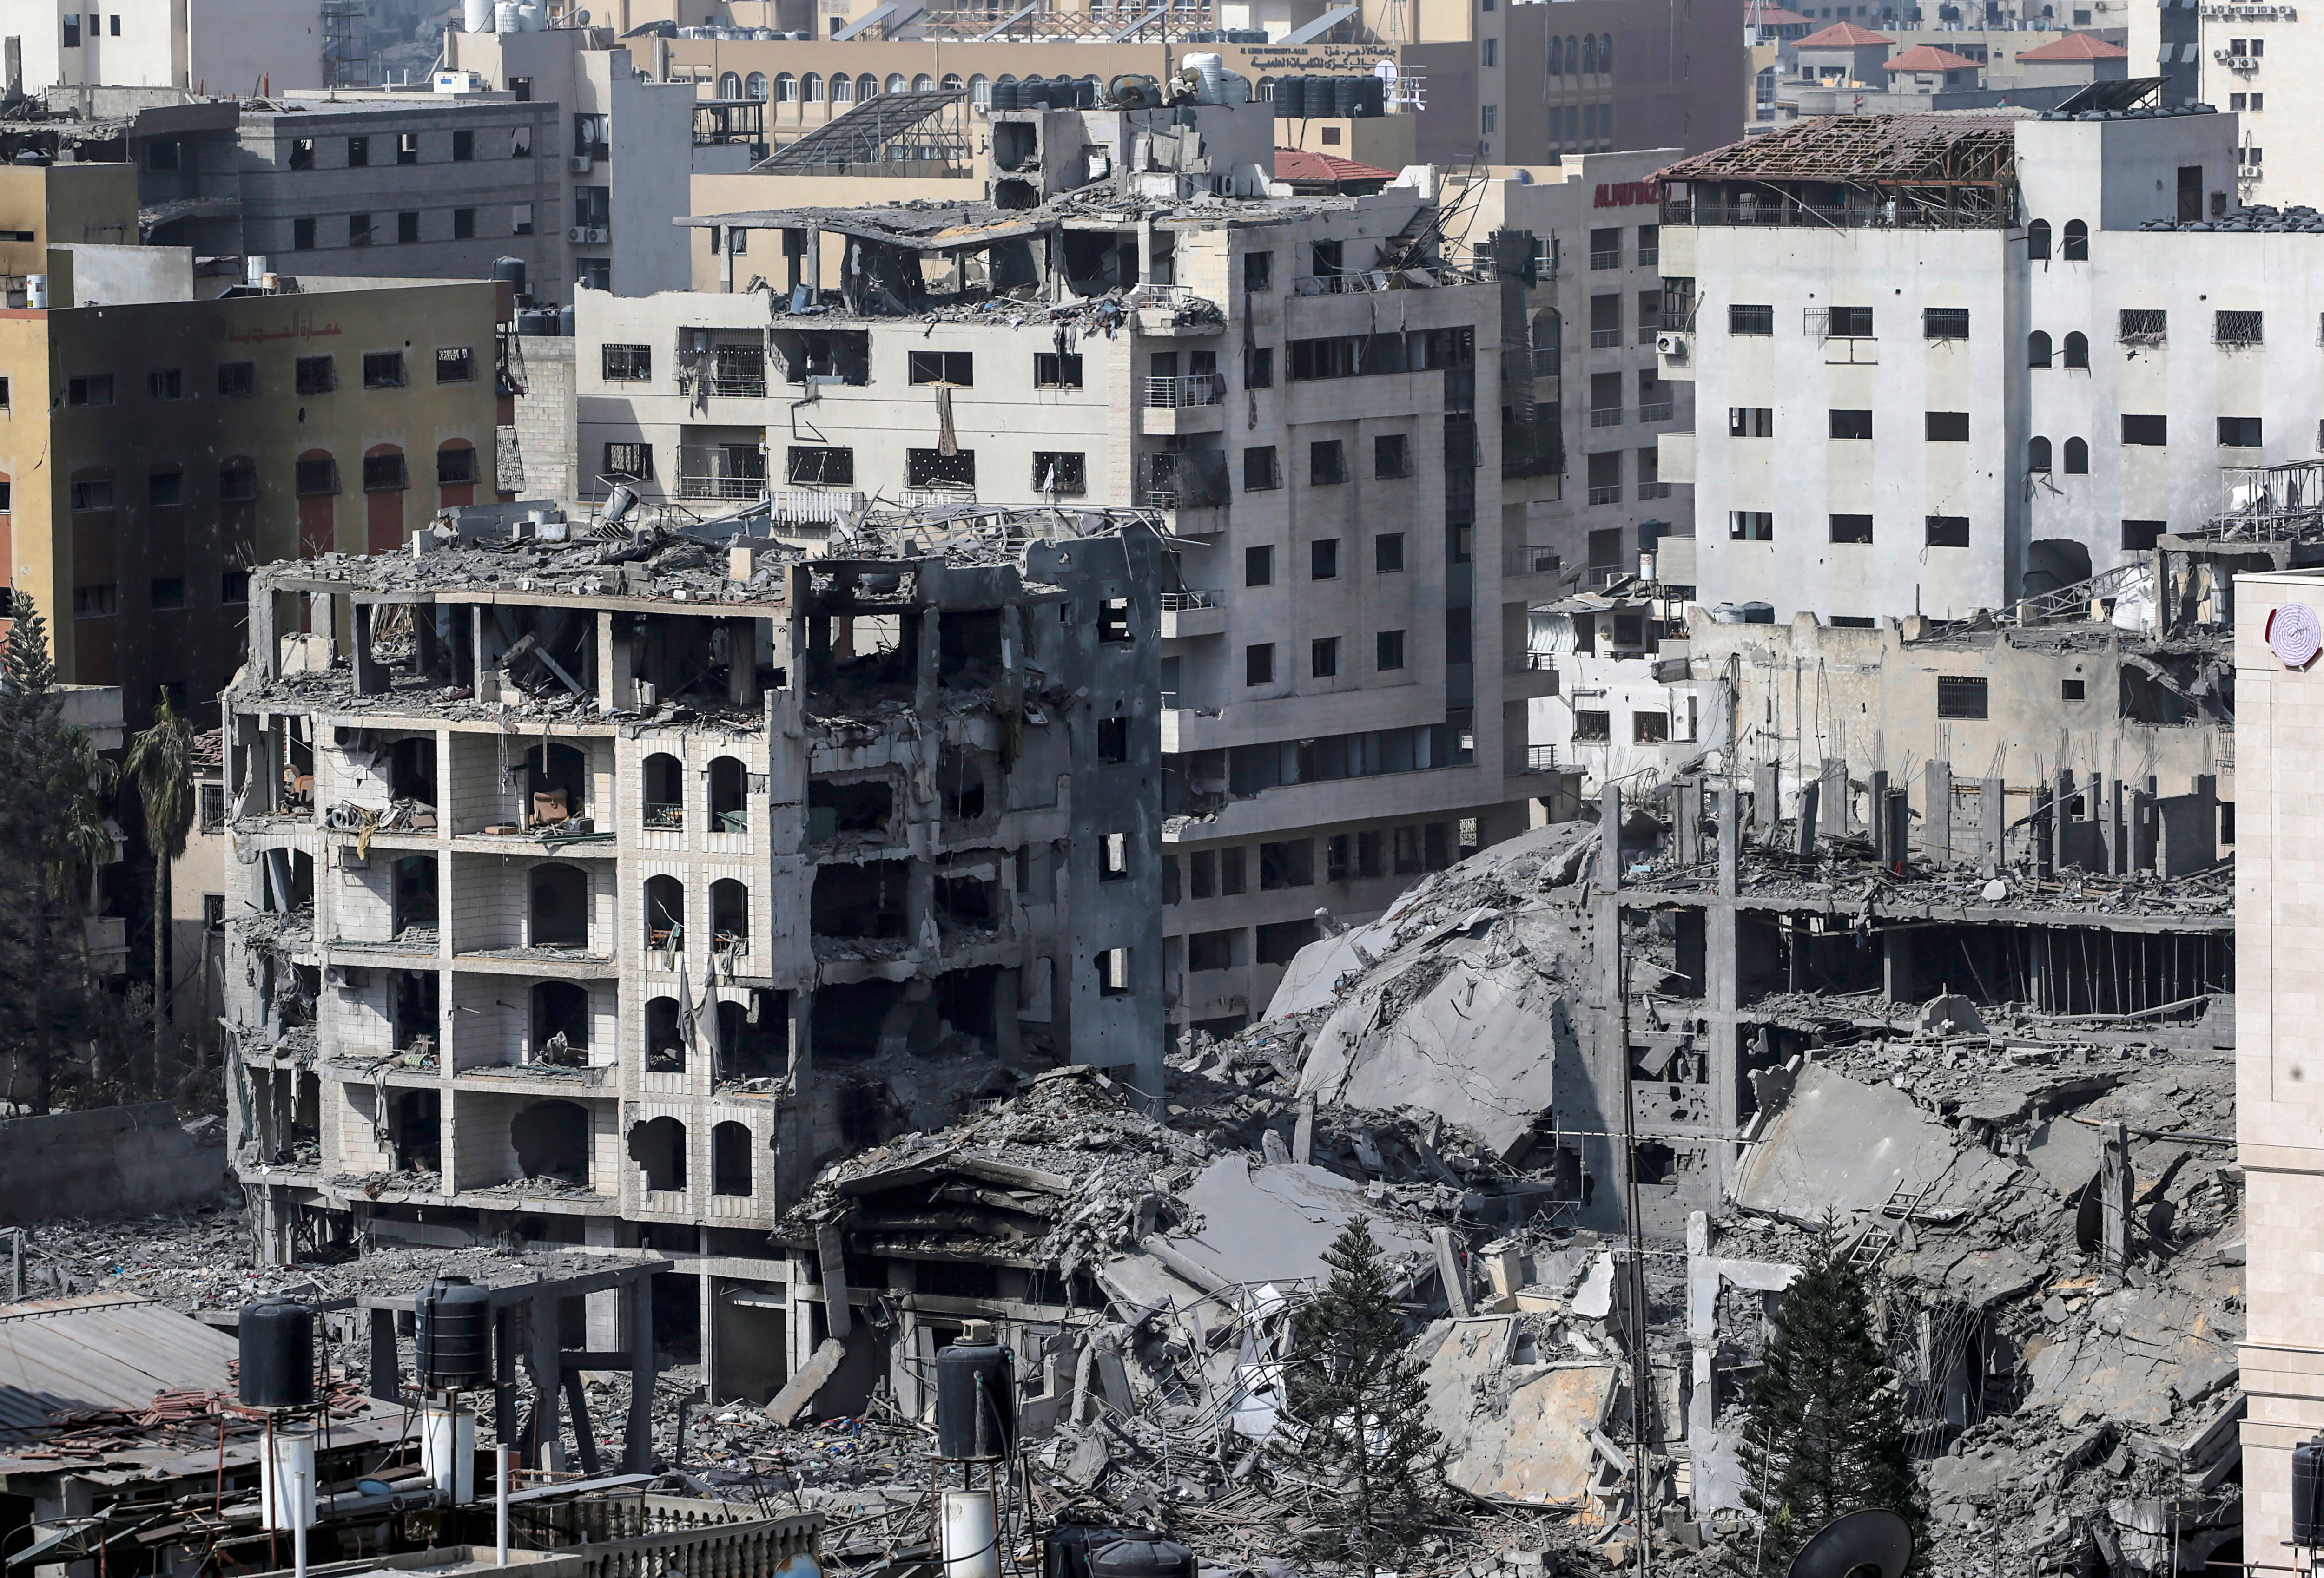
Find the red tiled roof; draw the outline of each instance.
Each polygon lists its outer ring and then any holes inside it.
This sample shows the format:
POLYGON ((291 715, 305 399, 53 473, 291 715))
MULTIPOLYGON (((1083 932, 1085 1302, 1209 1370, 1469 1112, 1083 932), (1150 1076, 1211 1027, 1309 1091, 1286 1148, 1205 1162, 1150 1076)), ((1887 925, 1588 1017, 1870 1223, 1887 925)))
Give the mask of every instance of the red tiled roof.
POLYGON ((1275 179, 1286 181, 1389 181, 1396 179, 1396 172, 1368 164, 1324 153, 1277 147, 1275 151, 1275 179))
POLYGON ((2126 59, 2129 51, 2092 34, 2070 33, 2056 42, 2037 49, 2021 52, 2017 59, 2022 61, 2068 61, 2126 59))
POLYGON ((1847 22, 1841 22, 1799 40, 1794 48, 1852 48, 1860 46, 1894 43, 1894 40, 1847 22))
POLYGON ((1887 61, 1884 69, 1891 72, 1934 72, 1977 69, 1979 63, 1951 51, 1924 44, 1906 50, 1887 61))
POLYGON ((1761 4, 1753 8, 1747 14, 1747 23, 1766 28, 1806 24, 1812 22, 1812 18, 1780 5, 1772 4, 1761 4))

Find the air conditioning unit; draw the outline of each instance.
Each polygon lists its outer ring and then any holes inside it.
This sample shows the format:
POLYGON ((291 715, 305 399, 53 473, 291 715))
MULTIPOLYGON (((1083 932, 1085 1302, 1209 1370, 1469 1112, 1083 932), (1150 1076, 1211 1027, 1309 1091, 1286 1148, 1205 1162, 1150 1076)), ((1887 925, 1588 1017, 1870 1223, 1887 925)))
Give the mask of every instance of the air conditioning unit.
POLYGON ((572 174, 589 174, 593 169, 593 160, 591 155, 585 153, 572 156, 568 161, 568 169, 572 174))
POLYGON ((1688 359, 1690 348, 1688 335, 1683 333, 1658 333, 1655 344, 1658 354, 1674 362, 1683 362, 1688 359))
POLYGON ((603 227, 587 227, 584 240, 590 244, 606 244, 609 240, 609 231, 603 227))
POLYGON ((586 244, 589 240, 591 233, 587 227, 576 225, 568 227, 567 234, 568 243, 575 244, 586 244))

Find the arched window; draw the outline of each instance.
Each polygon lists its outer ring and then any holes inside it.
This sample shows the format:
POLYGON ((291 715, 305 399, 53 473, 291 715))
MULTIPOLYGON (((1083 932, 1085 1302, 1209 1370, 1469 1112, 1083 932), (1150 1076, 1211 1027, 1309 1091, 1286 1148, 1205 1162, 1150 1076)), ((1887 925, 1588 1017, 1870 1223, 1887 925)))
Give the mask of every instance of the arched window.
POLYGON ((742 79, 739 74, 730 71, 720 74, 716 84, 716 97, 728 100, 737 99, 742 96, 742 79))
POLYGON ((2065 443, 2063 448, 2063 471, 2069 474, 2088 474, 2089 470, 2089 445, 2081 437, 2070 437, 2065 443))
POLYGON ((982 108, 989 108, 991 102, 991 84, 982 74, 974 74, 969 80, 968 87, 972 106, 982 108))
POLYGON ((1612 41, 1610 33, 1600 34, 1598 44, 1598 70, 1602 74, 1610 75, 1612 70, 1612 41))
POLYGON ((750 931, 750 911, 748 889, 740 880, 727 878, 714 882, 711 891, 713 944, 715 950, 724 951, 748 951, 750 931))
POLYGON ((2027 228, 2027 254, 2030 261, 2048 261, 2052 255, 2052 227, 2048 220, 2037 218, 2030 223, 2027 228))
POLYGON ((479 472, 477 453, 474 443, 466 438, 452 438, 440 443, 436 453, 436 471, 440 506, 447 508, 473 504, 479 472))
POLYGON ((590 1004, 588 989, 576 982, 548 981, 536 984, 530 993, 530 1051, 535 1060, 553 1065, 585 1066, 589 1041, 590 1004))
MULTIPOLYGON (((300 453, 294 461, 294 492, 296 496, 300 557, 311 557, 337 550, 335 499, 339 491, 338 470, 333 454, 329 450, 313 449, 300 453)), ((79 509, 80 488, 76 482, 74 507, 79 509)))
POLYGON ((686 909, 684 885, 676 876, 662 875, 650 878, 645 885, 646 945, 650 949, 675 950, 683 946, 686 909))
POLYGON ((660 1193, 682 1192, 687 1187, 687 1135, 684 1124, 677 1118, 666 1115, 649 1119, 634 1126, 630 1133, 628 1151, 644 1176, 644 1187, 648 1191, 660 1193))
POLYGON ((860 102, 877 96, 880 90, 878 78, 868 73, 859 74, 855 80, 856 98, 860 102))
POLYGON ((2068 369, 2088 370, 2089 366, 2088 337, 2080 332, 2071 332, 2066 337, 2063 348, 2063 364, 2068 369))
POLYGON ((645 1033, 645 1068, 648 1072, 683 1073, 687 1066, 687 1046, 681 1025, 680 1006, 676 997, 657 996, 647 1003, 645 1033))
POLYGON ((717 1124, 713 1130, 713 1192, 719 1195, 747 1197, 752 1190, 752 1140, 747 1125, 730 1121, 717 1124))
POLYGON ((1563 40, 1554 34, 1548 41, 1548 74, 1554 77, 1563 75, 1563 40))
POLYGON ((748 780, 746 766, 738 758, 724 756, 715 758, 710 765, 710 831, 724 833, 743 833, 749 830, 746 794, 748 780))
POLYGON ((819 73, 808 72, 800 77, 800 98, 803 103, 822 103, 825 97, 823 78, 819 73))
POLYGON ((910 90, 918 92, 934 91, 936 83, 932 76, 924 73, 914 76, 910 90))
POLYGON ((2027 364, 2029 368, 2046 369, 2052 366, 2052 344, 2050 336, 2043 331, 2034 331, 2029 335, 2027 344, 2027 364))
POLYGON ((1594 74, 1597 69, 1596 55, 1596 40, 1594 35, 1583 35, 1582 41, 1582 60, 1581 69, 1583 75, 1594 74))
POLYGON ((1582 69, 1582 58, 1579 41, 1575 35, 1567 35, 1565 39, 1565 69, 1568 74, 1578 73, 1582 69))
POLYGON ((549 863, 535 867, 531 874, 529 946, 586 950, 590 914, 588 877, 580 868, 561 863, 549 863))
POLYGON ((956 73, 946 73, 941 80, 940 87, 948 90, 960 90, 964 85, 956 73))
MULTIPOLYGON (((752 71, 745 80, 744 96, 762 103, 770 97, 770 81, 764 73, 752 71)), ((785 103, 796 101, 796 79, 788 73, 781 73, 774 79, 772 96, 776 102, 785 103)))
POLYGON ((2061 256, 2063 261, 2087 261, 2089 256, 2089 230, 2086 223, 2077 219, 2067 223, 2062 233, 2061 256))
POLYGON ((902 73, 890 73, 885 82, 884 91, 891 95, 908 91, 908 79, 902 73))
POLYGON ((380 445, 366 450, 363 462, 367 552, 374 555, 392 554, 403 548, 405 538, 405 496, 409 482, 407 461, 400 445, 380 445))
POLYGON ((684 787, 682 765, 677 757, 665 753, 649 755, 643 765, 642 824, 649 829, 678 829, 683 826, 684 787))
POLYGON ((2051 441, 2043 436, 2034 436, 2028 441, 2027 463, 2029 472, 2049 473, 2052 469, 2052 452, 2051 441))
POLYGON ((853 79, 843 73, 834 73, 830 80, 830 101, 836 105, 847 105, 854 102, 854 87, 853 79))

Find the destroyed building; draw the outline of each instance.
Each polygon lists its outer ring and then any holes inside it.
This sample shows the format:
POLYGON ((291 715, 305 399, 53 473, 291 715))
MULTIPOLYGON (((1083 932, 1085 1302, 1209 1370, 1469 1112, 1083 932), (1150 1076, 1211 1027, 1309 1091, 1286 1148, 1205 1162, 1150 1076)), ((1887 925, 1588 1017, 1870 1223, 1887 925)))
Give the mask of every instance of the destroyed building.
MULTIPOLYGON (((991 110, 982 200, 698 213, 687 222, 714 237, 724 289, 618 299, 585 292, 576 318, 580 457, 602 497, 620 487, 662 509, 700 510, 764 495, 785 519, 820 522, 865 499, 1086 503, 1157 509, 1175 538, 1162 606, 1168 1017, 1225 1034, 1261 1010, 1291 955, 1316 935, 1315 912, 1372 916, 1417 877, 1523 828, 1555 784, 1525 747, 1525 704, 1542 682, 1523 656, 1524 601, 1558 564, 1618 563, 1689 506, 1652 473, 1653 434, 1676 418, 1651 352, 1661 298, 1646 152, 1597 154, 1542 176, 1502 170, 1441 182, 1430 171, 1364 196, 1291 196, 1275 183, 1268 106, 1193 101, 1139 108, 1113 98, 1095 108, 991 110), (1586 448, 1588 485, 1563 473, 1586 448)), ((862 170, 939 124, 956 92, 885 95, 770 158, 770 176, 862 170)))
POLYGON ((347 1239, 452 1243, 497 1236, 674 1251, 683 1274, 658 1280, 667 1330, 696 1323, 720 1395, 764 1395, 819 1339, 815 1285, 767 1247, 766 1232, 823 1161, 948 1120, 963 1103, 1064 1062, 1103 1067, 1150 1097, 1161 1086, 1158 545, 1149 519, 1130 513, 990 510, 859 518, 812 548, 749 532, 751 512, 687 535, 580 528, 540 506, 455 510, 401 555, 278 563, 253 577, 251 662, 226 695, 225 783, 234 844, 225 904, 234 1161, 260 1213, 265 1260, 347 1239))

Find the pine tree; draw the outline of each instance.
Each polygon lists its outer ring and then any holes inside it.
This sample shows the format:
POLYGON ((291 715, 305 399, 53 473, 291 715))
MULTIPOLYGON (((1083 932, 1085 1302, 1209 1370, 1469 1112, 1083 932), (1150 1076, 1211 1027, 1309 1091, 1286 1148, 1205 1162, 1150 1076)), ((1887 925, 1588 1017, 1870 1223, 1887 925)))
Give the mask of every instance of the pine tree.
POLYGON ((1359 1216, 1342 1232, 1323 1258, 1332 1273, 1325 1285, 1296 1316, 1286 1372, 1286 1427, 1275 1449, 1277 1470, 1332 1503, 1319 1542, 1360 1564, 1370 1578, 1383 1558, 1408 1546, 1425 1524, 1431 1496, 1442 1475, 1443 1440, 1425 1422, 1426 1391, 1403 1317, 1393 1302, 1389 1276, 1365 1219, 1359 1216))
POLYGON ((1826 1222, 1813 1238, 1798 1276, 1780 1297, 1762 1367, 1747 1388, 1748 1416, 1741 1451, 1745 1504, 1759 1519, 1759 1532, 1746 1542, 1738 1564, 1758 1573, 1782 1573, 1806 1538, 1832 1518, 1865 1508, 1886 1508, 1905 1517, 1918 1537, 1923 1519, 1903 1420, 1900 1387, 1871 1326, 1871 1290, 1863 1273, 1848 1261, 1834 1223, 1826 1222))
POLYGON ((120 1005, 91 977, 81 923, 81 904, 113 849, 106 825, 111 773, 83 731, 64 723, 45 621, 29 594, 0 592, 12 622, 0 652, 0 978, 10 986, 0 996, 0 1096, 45 1109, 81 1077, 92 1042, 117 1041, 121 1027, 120 1005))

